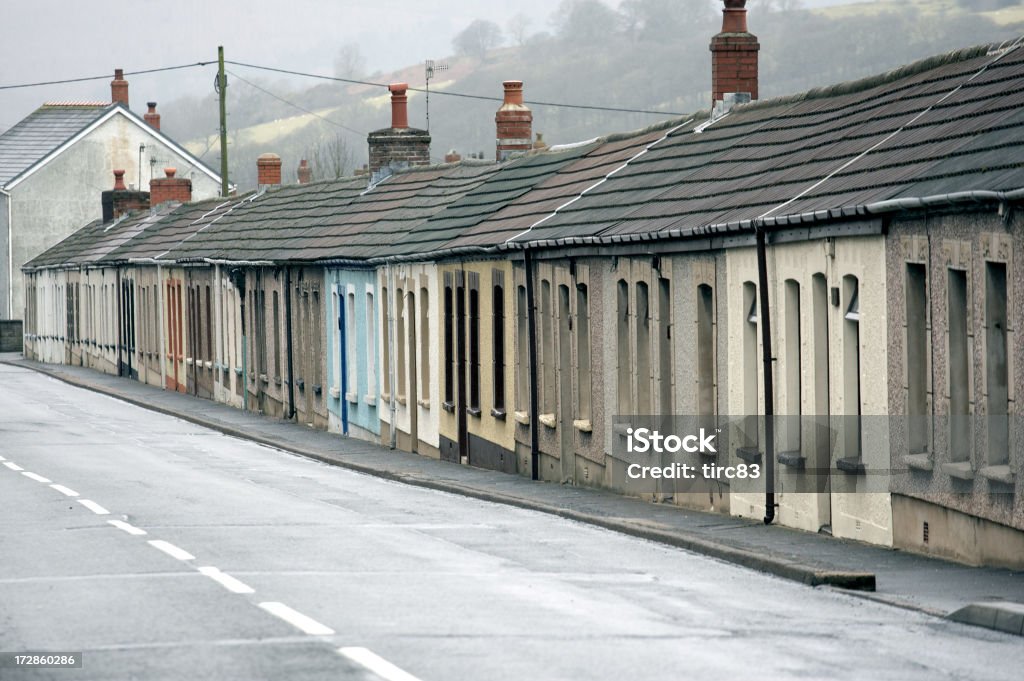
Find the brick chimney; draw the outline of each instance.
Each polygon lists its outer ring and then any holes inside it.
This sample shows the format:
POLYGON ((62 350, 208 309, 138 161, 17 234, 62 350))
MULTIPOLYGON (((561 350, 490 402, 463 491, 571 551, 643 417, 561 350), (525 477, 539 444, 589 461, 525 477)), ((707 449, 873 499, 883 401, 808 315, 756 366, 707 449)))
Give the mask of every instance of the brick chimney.
POLYGON ((114 177, 114 186, 112 190, 108 190, 101 193, 101 201, 103 221, 109 222, 133 211, 148 210, 150 203, 150 196, 149 192, 130 190, 126 188, 124 181, 125 170, 119 169, 113 171, 114 177))
POLYGON ((369 172, 371 176, 371 182, 375 182, 396 170, 407 167, 428 165, 430 161, 430 134, 424 130, 409 127, 407 107, 407 83, 397 83, 389 86, 391 97, 392 120, 391 127, 372 132, 368 135, 369 155, 369 172))
POLYGON ((506 160, 512 153, 529 151, 532 147, 532 111, 523 104, 523 82, 516 80, 503 81, 504 93, 504 102, 495 115, 497 132, 496 139, 496 160, 500 162, 506 160))
POLYGON ((160 130, 161 124, 161 116, 156 110, 157 102, 149 101, 151 102, 147 102, 148 111, 144 115, 144 121, 156 130, 160 130))
POLYGON ((150 184, 150 202, 153 207, 157 206, 168 201, 177 201, 183 203, 191 202, 192 188, 192 183, 190 179, 175 177, 176 169, 172 167, 164 168, 166 178, 151 179, 150 184))
POLYGON ((311 169, 306 159, 301 159, 297 171, 298 184, 306 184, 310 183, 312 174, 311 169))
POLYGON ((258 181, 258 185, 261 189, 266 186, 277 186, 281 185, 282 171, 282 160, 277 154, 271 153, 264 153, 258 157, 257 161, 258 181))
POLYGON ((115 69, 114 79, 111 82, 111 103, 120 103, 127 107, 129 106, 128 83, 123 76, 123 69, 115 69))
POLYGON ((445 155, 444 160, 445 163, 456 163, 461 161, 462 156, 453 149, 445 155))
POLYGON ((712 108, 730 93, 749 93, 751 100, 758 100, 758 53, 760 46, 756 37, 747 31, 747 19, 746 0, 724 0, 722 31, 711 39, 710 49, 712 53, 712 108))

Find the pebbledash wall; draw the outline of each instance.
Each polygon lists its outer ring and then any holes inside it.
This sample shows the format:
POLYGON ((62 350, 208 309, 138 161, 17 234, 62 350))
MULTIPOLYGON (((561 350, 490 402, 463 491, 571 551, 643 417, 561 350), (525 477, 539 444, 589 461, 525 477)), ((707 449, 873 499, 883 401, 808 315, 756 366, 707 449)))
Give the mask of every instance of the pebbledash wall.
MULTIPOLYGON (((154 239, 173 222, 181 244, 154 261, 29 267, 25 272, 33 303, 26 327, 26 355, 44 361, 77 363, 124 374, 123 306, 118 306, 117 285, 136 287, 136 378, 201 395, 283 418, 460 464, 491 468, 558 483, 598 487, 690 508, 760 519, 767 511, 764 489, 721 481, 698 490, 678 480, 640 481, 628 476, 621 416, 686 414, 729 431, 728 450, 676 458, 692 465, 766 463, 765 406, 760 288, 754 224, 765 231, 773 366, 777 521, 791 527, 983 564, 1024 566, 1023 431, 1016 400, 1024 386, 1024 347, 1016 336, 1024 311, 1021 288, 1020 178, 991 180, 989 160, 959 169, 956 182, 991 189, 958 195, 941 169, 914 167, 922 189, 888 188, 890 156, 880 156, 841 179, 856 197, 834 205, 830 186, 817 196, 787 188, 773 173, 813 187, 825 183, 815 165, 791 160, 811 145, 827 156, 838 143, 833 128, 888 120, 875 107, 904 100, 906 87, 949 88, 970 77, 961 106, 975 111, 991 60, 1017 54, 986 47, 909 68, 898 74, 814 95, 738 108, 721 118, 678 121, 641 132, 512 157, 485 173, 455 164, 414 169, 405 157, 380 165, 389 172, 366 187, 350 181, 278 188, 279 178, 217 214, 203 203, 179 206, 144 230, 154 239), (346 237, 320 257, 261 262, 237 234, 323 254, 325 229, 296 222, 301 201, 311 201, 310 216, 333 210, 346 237), (86 286, 79 318, 89 340, 73 343, 65 301, 74 282, 86 286), (787 154, 770 169, 737 181, 734 173, 772 153, 787 154), (632 231, 633 221, 655 220, 661 232, 632 231), (758 222, 753 218, 792 204, 794 212, 758 222), (950 414, 974 419, 966 429, 951 426, 950 414), (288 234, 258 234, 262 223, 288 234)), ((93 253, 140 217, 99 228, 81 249, 93 253)), ((392 130, 406 121, 397 85, 392 130)), ((962 147, 936 136, 935 158, 962 147)))

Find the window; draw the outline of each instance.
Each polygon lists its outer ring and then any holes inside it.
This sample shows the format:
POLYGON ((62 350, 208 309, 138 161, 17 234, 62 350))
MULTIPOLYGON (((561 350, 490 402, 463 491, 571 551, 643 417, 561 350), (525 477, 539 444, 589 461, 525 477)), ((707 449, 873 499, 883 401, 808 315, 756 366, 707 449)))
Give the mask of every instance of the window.
POLYGON ((447 271, 444 275, 444 372, 445 379, 444 392, 445 406, 450 409, 454 407, 454 374, 455 370, 454 345, 454 331, 453 327, 454 319, 453 280, 453 273, 447 271))
POLYGON ((312 293, 312 306, 310 323, 312 338, 311 337, 312 355, 311 369, 312 375, 307 378, 313 382, 315 395, 318 399, 322 399, 322 378, 324 370, 323 342, 324 338, 323 329, 323 310, 321 302, 320 291, 316 288, 312 293))
MULTIPOLYGON (((281 332, 280 323, 280 315, 279 292, 275 289, 272 293, 272 307, 273 323, 272 330, 275 348, 280 345, 281 332)), ((274 377, 279 380, 281 376, 281 353, 275 350, 274 355, 274 377)))
POLYGON ((373 291, 366 291, 366 308, 365 312, 367 337, 366 344, 367 390, 368 397, 375 398, 377 393, 378 383, 376 372, 377 361, 375 331, 377 327, 375 315, 374 300, 374 295, 373 291))
POLYGON ((1005 263, 987 262, 985 301, 986 325, 985 332, 988 451, 988 462, 990 466, 1005 465, 1009 463, 1009 409, 1007 335, 1008 320, 1007 313, 1007 272, 1005 263))
POLYGON ((801 429, 800 416, 802 412, 802 364, 801 351, 802 343, 800 285, 796 280, 790 279, 784 282, 785 328, 785 413, 784 424, 785 450, 791 452, 799 452, 801 448, 801 429))
MULTIPOLYGON (((214 357, 213 352, 213 339, 214 335, 211 287, 208 285, 205 286, 205 303, 206 353, 205 360, 212 361, 214 357)), ((132 333, 134 345, 134 328, 132 333)), ((134 287, 131 294, 134 298, 134 287)))
POLYGON ((857 278, 851 275, 843 276, 843 299, 846 303, 843 325, 843 373, 844 411, 846 418, 844 423, 845 439, 844 458, 850 460, 860 459, 862 450, 861 407, 861 381, 859 286, 857 278))
POLYGON ((660 277, 658 281, 658 371, 656 377, 658 388, 658 410, 664 417, 673 414, 674 410, 673 381, 674 377, 673 366, 672 339, 671 286, 671 282, 668 278, 660 277))
POLYGON ((518 369, 517 384, 517 409, 525 413, 529 407, 529 387, 530 383, 529 370, 529 356, 530 350, 528 326, 528 316, 526 287, 521 285, 517 287, 517 336, 516 359, 518 369))
POLYGON ((637 391, 637 413, 641 415, 649 415, 653 413, 651 381, 652 382, 651 360, 649 290, 646 282, 638 282, 636 286, 636 349, 637 365, 636 369, 637 391))
POLYGON ((948 379, 947 392, 949 396, 950 458, 952 462, 964 462, 970 460, 971 432, 969 420, 971 397, 971 389, 969 359, 969 340, 970 316, 968 304, 967 271, 949 268, 947 288, 948 320, 948 379))
POLYGON ((343 383, 341 360, 341 352, 347 348, 347 343, 352 342, 348 338, 341 340, 342 328, 341 324, 344 314, 343 310, 344 300, 335 285, 332 297, 332 317, 334 321, 331 326, 333 339, 332 348, 332 386, 335 392, 341 392, 348 389, 343 383))
POLYGON ((475 272, 469 272, 469 402, 468 406, 471 414, 480 415, 480 394, 481 390, 480 363, 480 311, 479 288, 479 274, 475 272))
POLYGON ((825 460, 831 447, 828 418, 829 412, 829 351, 828 318, 829 306, 827 281, 824 274, 817 273, 812 276, 811 293, 812 301, 814 356, 814 401, 815 423, 815 451, 819 461, 825 460))
POLYGON ((382 344, 382 374, 381 378, 384 388, 381 394, 388 400, 390 399, 391 381, 390 356, 391 350, 389 330, 389 308, 388 287, 381 287, 381 332, 380 336, 382 344))
POLYGON ((715 367, 715 324, 714 293, 712 287, 706 284, 700 284, 697 290, 697 412, 704 427, 710 427, 705 421, 716 414, 715 395, 716 374, 715 367))
POLYGON ((505 326, 504 309, 505 305, 504 286, 504 273, 495 269, 492 273, 492 324, 493 396, 493 414, 498 415, 503 415, 505 410, 505 326))
POLYGON ((744 429, 744 445, 748 448, 757 448, 759 444, 758 401, 758 340, 757 289, 753 282, 744 282, 743 287, 743 303, 742 310, 744 315, 743 326, 743 389, 744 429))
POLYGON ((927 283, 926 266, 922 264, 907 263, 906 272, 906 341, 905 360, 907 364, 907 407, 908 451, 913 454, 928 452, 928 424, 927 420, 929 383, 928 370, 928 361, 930 354, 928 346, 927 283))
POLYGON ((395 292, 394 311, 396 318, 396 358, 397 366, 396 391, 400 400, 404 400, 407 394, 406 349, 405 310, 404 289, 398 288, 395 292))
POLYGON ((551 298, 552 294, 550 282, 545 278, 541 283, 541 297, 542 349, 540 365, 542 369, 538 378, 541 384, 542 391, 541 414, 553 414, 555 410, 556 369, 554 353, 553 314, 551 298))
POLYGON ((430 358, 431 352, 430 343, 431 337, 429 333, 429 312, 428 291, 427 287, 420 287, 420 317, 419 321, 420 327, 419 341, 420 355, 420 389, 419 394, 421 399, 426 403, 430 398, 430 358))
POLYGON ((631 382, 632 358, 630 350, 629 291, 628 284, 623 278, 617 282, 616 312, 617 346, 617 408, 619 415, 631 415, 633 412, 631 382))
POLYGON ((578 405, 579 419, 586 421, 592 419, 592 385, 588 287, 584 284, 577 284, 577 361, 578 405))
MULTIPOLYGON (((358 372, 356 326, 356 297, 354 291, 348 291, 345 297, 345 305, 344 316, 345 330, 346 384, 344 390, 352 396, 358 395, 358 372)), ((342 397, 349 399, 346 395, 342 397)), ((368 328, 372 329, 373 325, 368 328)))

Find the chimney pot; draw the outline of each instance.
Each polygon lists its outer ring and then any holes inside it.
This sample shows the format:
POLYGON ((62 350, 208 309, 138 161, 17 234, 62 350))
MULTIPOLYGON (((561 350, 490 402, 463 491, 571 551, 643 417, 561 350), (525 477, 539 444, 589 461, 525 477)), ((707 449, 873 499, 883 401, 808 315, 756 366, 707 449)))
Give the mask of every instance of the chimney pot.
POLYGON ((311 180, 311 169, 308 163, 307 159, 301 159, 297 170, 298 184, 308 184, 311 180))
POLYGON ((265 153, 257 158, 258 186, 274 186, 281 185, 281 174, 282 162, 279 155, 271 153, 265 153))
POLYGON ((174 178, 176 173, 176 168, 172 167, 168 167, 164 169, 166 178, 174 178))
POLYGON ((119 103, 127 107, 129 106, 128 87, 128 82, 123 77, 123 69, 115 69, 114 79, 111 82, 111 102, 115 104, 119 103))
POLYGON ((113 189, 116 191, 121 190, 125 190, 127 189, 124 183, 125 170, 121 169, 117 169, 113 171, 115 180, 113 189))
POLYGON ((407 102, 408 100, 407 92, 408 86, 406 83, 396 83, 390 85, 392 112, 392 129, 404 129, 409 127, 408 122, 407 102))
POLYGON ((152 101, 147 103, 148 110, 144 117, 145 122, 156 130, 160 130, 161 120, 161 116, 156 110, 157 102, 152 101))

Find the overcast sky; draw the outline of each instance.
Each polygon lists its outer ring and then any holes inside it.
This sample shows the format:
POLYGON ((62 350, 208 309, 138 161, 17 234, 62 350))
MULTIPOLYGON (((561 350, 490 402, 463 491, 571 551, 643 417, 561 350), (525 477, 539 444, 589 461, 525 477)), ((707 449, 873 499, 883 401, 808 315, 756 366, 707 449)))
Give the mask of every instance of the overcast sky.
MULTIPOLYGON (((485 18, 504 26, 519 11, 533 18, 530 32, 548 30, 548 17, 556 6, 555 0, 369 0, 133 0, 34 0, 28 3, 3 0, 0 15, 0 86, 108 74, 116 67, 131 71, 216 59, 216 46, 223 44, 229 59, 330 75, 337 48, 349 42, 358 44, 370 70, 386 71, 450 54, 452 37, 474 19, 485 18)), ((0 131, 11 126, 45 101, 73 99, 109 100, 107 79, 88 83, 0 91, 0 131)), ((145 100, 169 101, 183 94, 202 93, 212 88, 214 69, 209 67, 129 78, 132 109, 143 111, 145 100)), ((855 0, 806 0, 805 6, 851 2, 855 0)))

